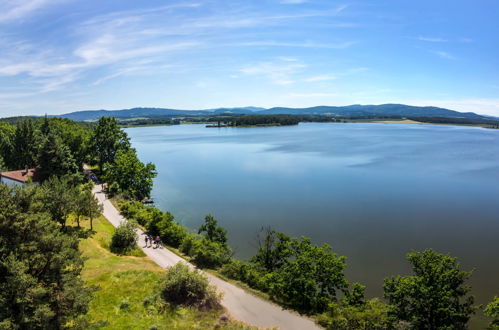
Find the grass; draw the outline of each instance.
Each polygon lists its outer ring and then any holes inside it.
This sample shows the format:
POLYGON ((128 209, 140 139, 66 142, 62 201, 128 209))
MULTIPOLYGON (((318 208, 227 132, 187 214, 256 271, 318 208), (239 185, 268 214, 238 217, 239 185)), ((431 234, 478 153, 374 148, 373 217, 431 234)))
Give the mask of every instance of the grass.
MULTIPOLYGON (((81 241, 80 246, 83 255, 87 258, 83 272, 82 277, 88 285, 99 286, 90 305, 89 316, 92 322, 103 325, 102 329, 208 329, 212 328, 225 329, 249 329, 250 327, 238 322, 223 322, 219 321, 222 311, 203 312, 189 308, 179 308, 162 311, 158 309, 157 304, 147 304, 155 294, 156 283, 162 278, 165 271, 145 256, 119 256, 110 252, 108 248, 114 228, 105 218, 101 217, 94 220, 94 228, 95 234, 90 238, 81 241)), ((82 223, 87 226, 86 222, 82 223)))

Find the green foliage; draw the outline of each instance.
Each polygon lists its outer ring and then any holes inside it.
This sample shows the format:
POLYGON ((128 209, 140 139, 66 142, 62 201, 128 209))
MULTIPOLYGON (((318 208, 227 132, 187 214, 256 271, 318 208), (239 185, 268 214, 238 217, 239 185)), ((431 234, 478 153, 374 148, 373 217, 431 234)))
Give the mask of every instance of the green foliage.
POLYGON ((228 245, 213 241, 212 241, 205 238, 200 240, 195 240, 190 252, 193 259, 191 260, 198 266, 204 268, 211 268, 215 269, 230 261, 230 259, 232 252, 228 245))
POLYGON ((252 288, 261 290, 266 292, 268 285, 266 282, 267 276, 256 269, 254 265, 235 259, 231 259, 228 263, 224 264, 220 269, 220 273, 229 278, 243 282, 247 284, 252 288))
POLYGON ((154 236, 159 235, 164 243, 176 248, 179 247, 187 233, 186 228, 177 223, 171 213, 167 212, 163 212, 153 207, 145 206, 141 203, 136 201, 128 201, 130 202, 121 203, 120 208, 122 215, 137 222, 140 225, 145 227, 148 233, 154 236))
POLYGON ((494 297, 494 299, 485 307, 484 312, 484 313, 487 317, 492 318, 492 320, 489 326, 490 330, 499 330, 499 297, 494 297))
POLYGON ((51 176, 57 176, 76 175, 79 169, 68 147, 62 143, 61 139, 54 134, 48 132, 48 135, 44 136, 38 153, 37 161, 41 180, 47 179, 51 176))
POLYGON ((335 303, 329 304, 327 312, 321 314, 318 318, 318 323, 326 329, 335 330, 378 330, 395 329, 394 322, 389 316, 390 307, 376 299, 372 299, 363 304, 358 306, 346 305, 342 305, 335 303))
POLYGON ((31 168, 37 166, 37 159, 39 140, 39 134, 36 130, 32 120, 25 119, 17 124, 14 139, 12 145, 12 152, 15 154, 11 156, 9 167, 16 169, 23 169, 26 167, 31 168))
POLYGON ((135 230, 134 226, 131 222, 127 221, 128 222, 121 223, 116 229, 112 237, 110 246, 110 250, 115 253, 120 254, 125 254, 132 251, 137 247, 137 243, 136 243, 138 236, 135 230))
POLYGON ((292 244, 293 258, 288 260, 285 264, 271 275, 270 289, 269 293, 279 302, 285 303, 302 312, 315 313, 323 312, 327 307, 330 302, 336 301, 336 290, 345 290, 348 284, 344 276, 345 258, 337 255, 331 251, 331 247, 326 244, 319 246, 312 245, 309 238, 302 238, 301 240, 293 239, 292 244))
POLYGON ((473 304, 474 300, 473 296, 466 296, 471 289, 464 284, 470 277, 472 272, 461 271, 457 259, 450 256, 441 254, 430 249, 422 252, 410 252, 407 257, 412 266, 414 275, 405 277, 399 276, 386 279, 384 285, 385 297, 393 307, 393 315, 400 320, 409 322, 412 329, 464 329, 470 317, 474 312, 475 308, 473 304))
POLYGON ((99 167, 102 171, 104 164, 108 163, 112 164, 115 162, 116 154, 120 151, 125 151, 130 148, 130 144, 128 136, 124 131, 120 129, 116 120, 114 117, 101 117, 98 122, 93 132, 91 149, 97 158, 98 160, 99 167))
POLYGON ((178 262, 176 265, 171 267, 167 270, 164 278, 159 285, 160 296, 164 301, 176 306, 192 306, 207 310, 220 308, 220 301, 221 297, 216 293, 215 288, 209 285, 206 277, 197 270, 190 271, 188 266, 178 262))
POLYGON ((76 212, 78 228, 80 225, 80 217, 83 216, 90 218, 90 230, 93 230, 93 219, 97 217, 101 214, 103 210, 103 206, 98 202, 97 198, 93 195, 92 190, 93 184, 94 183, 90 182, 80 186, 77 190, 77 192, 74 212, 76 212))
POLYGON ((364 303, 364 298, 365 286, 359 283, 356 282, 352 284, 352 290, 350 291, 345 291, 344 293, 345 295, 343 299, 343 303, 344 305, 357 307, 362 306, 365 302, 364 303))
POLYGON ((259 246, 257 253, 250 261, 265 272, 271 272, 283 266, 292 253, 291 248, 291 241, 290 237, 280 232, 278 232, 269 227, 264 228, 262 227, 257 237, 257 239, 259 246))
POLYGON ((62 232, 56 222, 43 209, 36 213, 32 205, 38 187, 9 189, 6 185, 0 185, 0 324, 3 328, 38 329, 59 329, 70 323, 77 324, 81 316, 87 312, 92 290, 85 286, 80 276, 83 265, 83 260, 79 251, 77 237, 62 232))
POLYGON ((198 230, 198 234, 205 233, 206 238, 210 241, 217 242, 222 244, 226 244, 227 240, 227 233, 226 229, 222 228, 223 227, 218 226, 218 221, 211 215, 205 215, 205 222, 198 230))
POLYGON ((153 183, 153 179, 156 175, 155 166, 151 163, 143 164, 138 158, 134 149, 129 149, 125 151, 118 151, 114 163, 105 163, 105 178, 108 183, 116 183, 121 191, 127 196, 137 200, 142 200, 150 195, 153 183))
POLYGON ((3 159, 3 164, 0 164, 3 171, 9 168, 12 164, 12 157, 14 156, 13 149, 13 144, 14 138, 16 131, 16 127, 12 125, 6 123, 0 122, 0 159, 3 159))
POLYGON ((67 178, 52 177, 43 183, 41 188, 38 192, 38 203, 35 204, 38 210, 44 209, 50 214, 52 219, 59 222, 63 226, 65 226, 67 218, 75 209, 76 205, 77 189, 67 178))

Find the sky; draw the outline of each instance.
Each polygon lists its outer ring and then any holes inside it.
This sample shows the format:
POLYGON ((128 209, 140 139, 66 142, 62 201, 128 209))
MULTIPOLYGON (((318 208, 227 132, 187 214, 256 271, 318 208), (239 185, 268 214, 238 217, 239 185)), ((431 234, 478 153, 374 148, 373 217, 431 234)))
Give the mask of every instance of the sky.
POLYGON ((251 106, 265 107, 400 103, 415 105, 429 105, 499 116, 499 1, 495 0, 257 0, 176 1, 172 0, 0 0, 0 116, 59 114, 80 110, 155 107, 186 109, 251 106))

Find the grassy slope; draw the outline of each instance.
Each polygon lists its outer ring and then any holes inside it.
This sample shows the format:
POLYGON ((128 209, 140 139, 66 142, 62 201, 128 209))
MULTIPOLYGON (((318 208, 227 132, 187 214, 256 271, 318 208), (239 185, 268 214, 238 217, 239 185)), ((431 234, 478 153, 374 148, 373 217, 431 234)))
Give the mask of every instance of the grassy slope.
MULTIPOLYGON (((191 309, 182 308, 165 312, 158 312, 154 306, 144 306, 144 300, 154 294, 155 285, 162 275, 164 271, 147 257, 125 256, 118 256, 113 254, 106 248, 111 238, 114 228, 106 219, 102 217, 94 221, 94 229, 97 233, 92 237, 81 242, 80 248, 87 259, 82 277, 90 285, 96 285, 101 288, 94 293, 94 298, 91 303, 89 314, 93 322, 103 321, 109 324, 103 329, 149 329, 154 326, 160 329, 202 329, 213 328, 219 324, 219 317, 221 312, 201 312, 191 309), (120 306, 128 303, 129 308, 120 308, 120 306)), ((245 326, 230 322, 232 323, 222 325, 222 329, 245 329, 245 326)))

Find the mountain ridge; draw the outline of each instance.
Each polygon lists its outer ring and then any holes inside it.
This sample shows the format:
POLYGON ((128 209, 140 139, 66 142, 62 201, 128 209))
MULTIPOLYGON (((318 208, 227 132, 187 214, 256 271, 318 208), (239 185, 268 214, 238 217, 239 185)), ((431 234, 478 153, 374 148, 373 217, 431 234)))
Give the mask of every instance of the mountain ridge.
POLYGON ((284 107, 261 108, 259 107, 230 107, 196 110, 190 110, 166 108, 140 107, 127 109, 113 110, 99 109, 101 110, 84 110, 58 115, 56 116, 81 121, 89 121, 96 120, 103 116, 112 116, 120 119, 169 117, 180 116, 203 116, 229 114, 248 115, 318 115, 336 117, 356 118, 367 117, 437 117, 471 119, 490 119, 490 117, 472 112, 461 112, 444 108, 429 106, 416 106, 401 104, 388 103, 379 105, 365 105, 357 104, 345 106, 319 106, 298 108, 284 107))

